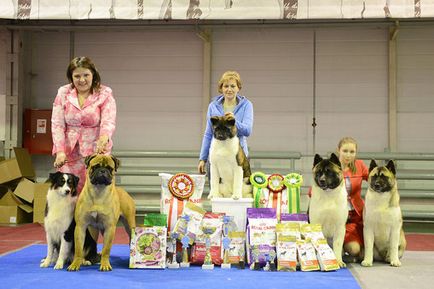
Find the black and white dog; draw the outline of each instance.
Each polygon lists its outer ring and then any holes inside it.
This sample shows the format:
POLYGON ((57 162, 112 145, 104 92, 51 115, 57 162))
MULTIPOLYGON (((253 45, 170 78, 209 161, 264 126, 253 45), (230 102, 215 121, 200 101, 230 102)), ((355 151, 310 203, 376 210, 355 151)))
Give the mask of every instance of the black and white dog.
MULTIPOLYGON (((44 225, 46 233, 47 245, 47 257, 41 261, 40 267, 47 267, 51 264, 55 264, 54 269, 62 269, 65 264, 71 262, 73 258, 74 248, 74 232, 75 228, 74 211, 78 196, 77 187, 79 179, 77 176, 67 173, 58 172, 54 173, 50 173, 48 181, 51 185, 47 193, 47 203, 45 211, 44 225)), ((98 262, 97 246, 96 242, 87 230, 85 242, 85 253, 87 265, 98 262)))

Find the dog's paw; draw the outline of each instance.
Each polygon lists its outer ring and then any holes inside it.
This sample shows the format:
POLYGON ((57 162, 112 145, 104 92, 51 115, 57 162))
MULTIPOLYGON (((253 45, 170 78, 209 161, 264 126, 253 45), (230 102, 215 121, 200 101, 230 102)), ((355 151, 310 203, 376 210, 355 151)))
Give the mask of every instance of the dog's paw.
POLYGON ((54 267, 55 270, 58 270, 63 269, 64 265, 64 263, 60 261, 57 261, 57 262, 54 267))
POLYGON ((363 260, 361 263, 362 266, 367 267, 372 267, 372 262, 366 261, 368 260, 363 260))
POLYGON ((338 264, 340 268, 346 268, 346 263, 341 260, 338 260, 338 264))
POLYGON ((82 261, 78 260, 74 260, 71 264, 67 269, 69 271, 79 271, 82 261))
POLYGON ((92 262, 88 260, 84 260, 82 264, 84 266, 91 266, 92 264, 92 262))
POLYGON ((399 259, 398 260, 394 260, 390 262, 390 265, 394 267, 400 267, 401 265, 401 263, 399 259))
POLYGON ((102 271, 111 271, 112 269, 112 267, 109 261, 107 260, 101 260, 101 264, 99 270, 102 271))
POLYGON ((40 267, 42 268, 46 268, 46 267, 50 266, 50 260, 47 258, 43 259, 43 262, 40 263, 40 267))
POLYGON ((239 194, 234 194, 232 197, 232 199, 237 200, 241 198, 241 195, 239 194))
POLYGON ((219 195, 219 192, 214 190, 211 190, 208 196, 209 197, 207 198, 211 200, 219 195))

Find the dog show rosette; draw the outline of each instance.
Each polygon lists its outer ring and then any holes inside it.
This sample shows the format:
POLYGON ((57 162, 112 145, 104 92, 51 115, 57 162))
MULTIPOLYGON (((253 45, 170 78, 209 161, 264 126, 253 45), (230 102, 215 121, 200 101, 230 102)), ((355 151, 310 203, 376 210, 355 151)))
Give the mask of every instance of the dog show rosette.
POLYGON ((263 189, 267 187, 268 185, 268 179, 266 175, 264 173, 260 172, 254 172, 250 177, 250 181, 253 187, 254 206, 257 208, 260 207, 260 199, 262 195, 263 197, 263 189))
POLYGON ((300 213, 300 188, 303 182, 303 176, 297 173, 291 173, 287 175, 284 178, 283 182, 287 189, 288 199, 288 213, 292 214, 295 213, 300 213))
POLYGON ((167 215, 167 224, 168 232, 173 231, 176 222, 181 215, 185 205, 189 200, 200 207, 202 204, 202 197, 205 181, 205 175, 198 175, 181 173, 173 175, 166 173, 160 173, 161 185, 160 213, 167 215))

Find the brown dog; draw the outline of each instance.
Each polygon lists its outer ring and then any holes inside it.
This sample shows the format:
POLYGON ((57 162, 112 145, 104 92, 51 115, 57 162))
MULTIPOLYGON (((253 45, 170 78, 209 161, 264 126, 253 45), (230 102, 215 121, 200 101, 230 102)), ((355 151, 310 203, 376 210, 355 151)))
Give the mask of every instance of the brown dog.
MULTIPOLYGON (((114 174, 119 165, 119 161, 115 157, 98 154, 89 156, 84 160, 87 168, 85 185, 78 199, 75 211, 75 216, 76 226, 74 234, 75 246, 75 255, 72 263, 68 268, 69 271, 78 271, 83 261, 83 248, 86 229, 90 226, 101 232, 104 238, 103 249, 102 248, 100 271, 108 271, 112 270, 109 260, 110 253, 115 233, 117 223, 120 217, 128 234, 131 235, 131 229, 135 227, 135 205, 134 201, 131 197, 124 189, 115 186, 115 181, 114 174)), ((97 233, 94 237, 97 239, 97 233)))

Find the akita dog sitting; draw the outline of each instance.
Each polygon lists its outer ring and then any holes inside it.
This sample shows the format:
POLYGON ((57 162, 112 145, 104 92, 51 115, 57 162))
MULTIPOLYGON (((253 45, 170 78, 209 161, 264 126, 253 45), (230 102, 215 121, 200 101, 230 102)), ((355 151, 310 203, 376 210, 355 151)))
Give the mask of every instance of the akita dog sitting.
POLYGON ((364 236, 365 254, 364 259, 361 264, 364 266, 372 266, 373 260, 389 262, 391 266, 401 266, 400 260, 406 247, 406 241, 402 225, 403 224, 402 215, 399 203, 400 198, 398 193, 395 166, 391 159, 386 166, 378 166, 374 159, 370 164, 368 181, 369 185, 365 198, 364 218, 364 236))
POLYGON ((252 197, 252 187, 249 180, 251 173, 249 162, 240 144, 235 123, 235 118, 231 115, 227 115, 221 117, 215 116, 211 118, 213 129, 213 137, 210 149, 210 191, 209 198, 220 197, 231 197, 234 199, 238 199, 242 197, 252 197))
POLYGON ((313 166, 313 173, 314 181, 312 186, 311 197, 309 205, 309 218, 311 224, 321 224, 323 233, 334 252, 340 268, 347 266, 342 260, 342 253, 348 215, 347 200, 347 194, 343 173, 339 159, 333 152, 330 159, 323 159, 316 153, 313 166))

